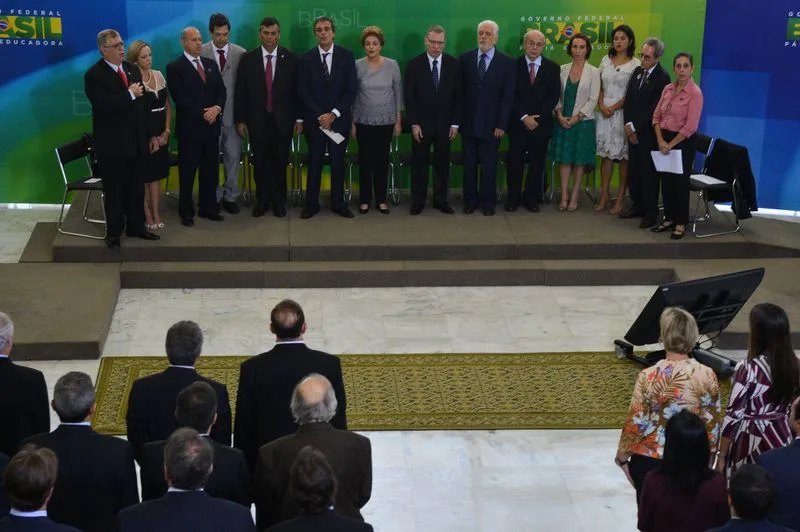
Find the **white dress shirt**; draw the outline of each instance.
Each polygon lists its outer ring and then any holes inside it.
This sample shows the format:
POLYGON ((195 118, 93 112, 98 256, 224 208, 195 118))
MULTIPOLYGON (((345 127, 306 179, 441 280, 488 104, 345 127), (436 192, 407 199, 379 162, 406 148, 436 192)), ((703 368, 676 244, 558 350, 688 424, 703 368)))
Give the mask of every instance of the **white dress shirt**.
POLYGON ((222 68, 219 61, 219 50, 222 50, 225 57, 226 61, 228 60, 229 44, 226 44, 223 48, 218 48, 212 43, 212 47, 214 51, 214 58, 221 72, 222 68))
MULTIPOLYGON (((331 69, 332 65, 332 57, 334 49, 334 45, 331 45, 331 48, 327 52, 318 45, 318 50, 320 57, 320 63, 324 59, 326 63, 329 74, 333 74, 331 69)), ((334 108, 331 111, 337 118, 342 116, 338 109, 334 108)))
MULTIPOLYGON (((542 62, 542 55, 538 56, 535 60, 531 61, 526 55, 525 57, 527 65, 528 72, 530 72, 530 65, 533 64, 534 66, 534 72, 537 77, 541 66, 542 62)), ((525 114, 519 119, 522 121, 529 115, 525 114)))
POLYGON ((13 516, 27 518, 36 518, 47 517, 48 515, 46 510, 41 510, 26 512, 20 511, 12 508, 9 513, 13 516))
POLYGON ((262 64, 266 73, 267 60, 267 56, 271 56, 271 60, 272 76, 274 80, 276 70, 277 56, 277 47, 271 52, 267 51, 262 45, 262 64))

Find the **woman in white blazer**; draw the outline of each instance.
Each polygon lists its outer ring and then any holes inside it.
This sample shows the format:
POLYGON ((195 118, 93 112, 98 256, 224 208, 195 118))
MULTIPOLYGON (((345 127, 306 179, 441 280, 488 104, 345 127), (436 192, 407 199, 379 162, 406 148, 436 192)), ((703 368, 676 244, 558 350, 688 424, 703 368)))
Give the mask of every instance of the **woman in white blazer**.
POLYGON ((562 88, 560 100, 555 110, 557 121, 555 125, 552 143, 552 159, 560 165, 561 191, 560 211, 575 212, 579 204, 581 183, 586 165, 595 165, 596 147, 595 124, 595 108, 598 102, 601 85, 600 70, 588 63, 592 48, 587 36, 582 33, 577 33, 568 40, 567 51, 573 61, 561 66, 561 84, 562 88), (568 188, 569 178, 572 173, 574 179, 571 195, 568 188))

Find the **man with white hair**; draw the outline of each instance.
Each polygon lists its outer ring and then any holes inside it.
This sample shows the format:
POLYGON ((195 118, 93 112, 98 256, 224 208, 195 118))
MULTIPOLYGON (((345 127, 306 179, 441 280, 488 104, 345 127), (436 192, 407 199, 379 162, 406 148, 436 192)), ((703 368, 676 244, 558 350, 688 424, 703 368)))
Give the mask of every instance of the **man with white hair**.
POLYGON ((499 145, 506 131, 514 101, 515 81, 514 60, 495 48, 499 35, 499 28, 496 22, 487 19, 479 24, 477 30, 478 48, 465 53, 460 57, 464 83, 463 114, 461 127, 464 162, 463 180, 464 214, 471 214, 479 207, 485 216, 494 216, 497 199, 496 180, 499 145), (479 164, 481 169, 480 186, 477 173, 479 164))
POLYGON ((0 311, 0 452, 10 457, 16 453, 22 440, 32 435, 49 431, 50 424, 47 386, 43 375, 40 371, 15 364, 10 359, 14 335, 14 324, 7 314, 0 311))
POLYGON ((337 410, 337 399, 330 381, 320 374, 310 374, 301 380, 294 389, 290 404, 292 413, 299 427, 295 433, 275 440, 261 447, 254 479, 257 529, 261 530, 280 522, 300 516, 301 508, 295 496, 289 489, 291 468, 300 450, 309 445, 322 452, 335 473, 338 485, 333 508, 336 515, 363 521, 360 509, 370 500, 372 483, 371 445, 369 439, 353 432, 333 428, 330 423, 337 410))

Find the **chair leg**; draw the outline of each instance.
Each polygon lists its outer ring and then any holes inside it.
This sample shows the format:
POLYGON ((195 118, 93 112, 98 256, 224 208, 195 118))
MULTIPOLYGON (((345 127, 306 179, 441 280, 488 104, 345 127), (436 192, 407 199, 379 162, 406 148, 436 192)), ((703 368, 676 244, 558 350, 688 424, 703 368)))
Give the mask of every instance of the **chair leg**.
MULTIPOLYGON (((99 221, 95 223, 103 223, 104 227, 104 231, 102 236, 98 236, 85 233, 81 233, 63 230, 63 219, 67 196, 69 191, 65 188, 62 200, 62 205, 57 225, 57 229, 59 233, 72 236, 88 238, 98 240, 104 239, 107 235, 107 224, 103 221, 99 221)), ((103 215, 106 219, 106 214, 103 205, 103 215)), ((85 212, 84 213, 84 219, 87 221, 92 221, 86 219, 85 212)))
POLYGON ((347 181, 346 186, 344 192, 344 198, 345 204, 349 204, 351 200, 353 192, 353 176, 352 178, 353 170, 353 162, 349 163, 348 164, 347 181))
POLYGON ((106 224, 105 215, 103 219, 90 218, 88 215, 88 208, 91 196, 93 191, 89 191, 86 196, 84 204, 83 213, 83 218, 85 222, 97 224, 106 224))

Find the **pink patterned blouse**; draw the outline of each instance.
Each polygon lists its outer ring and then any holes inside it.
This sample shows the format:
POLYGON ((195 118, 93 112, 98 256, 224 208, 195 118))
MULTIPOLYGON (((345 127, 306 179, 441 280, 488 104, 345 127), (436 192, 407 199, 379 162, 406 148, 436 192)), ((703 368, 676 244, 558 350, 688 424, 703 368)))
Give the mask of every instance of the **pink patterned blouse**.
POLYGON ((658 125, 663 129, 679 133, 687 138, 692 136, 698 128, 703 106, 703 95, 701 90, 691 78, 683 88, 678 88, 677 83, 670 83, 664 88, 653 116, 653 126, 658 125))

